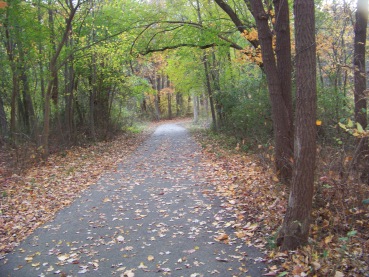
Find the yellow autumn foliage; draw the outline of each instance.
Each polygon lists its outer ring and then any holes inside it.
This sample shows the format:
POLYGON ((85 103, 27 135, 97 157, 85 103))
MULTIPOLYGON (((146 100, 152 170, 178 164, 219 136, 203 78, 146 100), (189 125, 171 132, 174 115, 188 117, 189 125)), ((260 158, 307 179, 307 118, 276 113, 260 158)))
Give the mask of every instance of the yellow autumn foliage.
POLYGON ((249 31, 245 30, 243 34, 243 35, 246 39, 250 41, 254 41, 258 40, 258 33, 256 29, 254 28, 253 28, 249 31))

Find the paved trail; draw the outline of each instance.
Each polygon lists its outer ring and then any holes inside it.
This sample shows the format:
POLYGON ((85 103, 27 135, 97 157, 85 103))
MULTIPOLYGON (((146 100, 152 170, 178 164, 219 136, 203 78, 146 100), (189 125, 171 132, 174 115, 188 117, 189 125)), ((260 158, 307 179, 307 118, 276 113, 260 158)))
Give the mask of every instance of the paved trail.
POLYGON ((214 239, 222 232, 231 233, 230 227, 226 227, 227 214, 220 206, 221 202, 217 198, 203 195, 204 182, 201 178, 200 150, 184 128, 175 124, 165 124, 157 128, 155 132, 134 154, 131 158, 120 166, 117 171, 106 174, 69 207, 61 211, 53 221, 40 228, 2 261, 0 261, 0 276, 147 276, 261 276, 263 264, 259 262, 261 254, 255 249, 245 247, 240 241, 231 240, 228 244, 214 239))

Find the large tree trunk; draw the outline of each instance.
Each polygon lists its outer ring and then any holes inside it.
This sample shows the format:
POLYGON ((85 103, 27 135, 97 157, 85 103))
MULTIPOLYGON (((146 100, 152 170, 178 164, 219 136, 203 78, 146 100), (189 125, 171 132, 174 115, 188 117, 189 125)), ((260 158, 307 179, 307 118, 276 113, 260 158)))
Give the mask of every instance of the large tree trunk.
MULTIPOLYGON (((366 40, 368 16, 368 0, 358 0, 357 3, 356 20, 354 28, 355 35, 354 40, 354 82, 355 90, 354 94, 355 108, 355 121, 361 125, 364 130, 367 126, 367 98, 366 81, 365 54, 366 40)), ((355 152, 356 154, 353 160, 353 165, 362 171, 362 181, 369 183, 369 152, 368 139, 367 137, 357 141, 357 148, 355 152), (362 168, 357 167, 361 161, 362 168)))
MULTIPOLYGON (((286 150, 290 152, 286 156, 292 156, 293 150, 293 114, 292 91, 292 79, 291 44, 290 31, 289 8, 288 1, 282 0, 275 0, 274 3, 276 16, 275 17, 276 46, 277 69, 281 82, 282 95, 286 109, 288 120, 288 138, 287 143, 291 143, 286 150)), ((292 174, 292 159, 286 161, 285 165, 283 167, 283 173, 281 173, 282 179, 288 179, 292 174)))
POLYGON ((307 243, 308 239, 310 223, 310 216, 312 205, 316 148, 316 59, 315 29, 314 8, 314 0, 295 0, 294 4, 295 26, 296 62, 296 106, 294 163, 292 183, 287 209, 283 224, 278 241, 281 246, 281 250, 295 249, 299 246, 307 243))
POLYGON ((354 43, 354 81, 355 91, 354 95, 355 99, 355 118, 356 122, 360 123, 365 130, 367 123, 367 107, 365 91, 366 87, 365 55, 366 35, 367 24, 368 14, 368 0, 358 0, 357 6, 356 17, 356 21, 354 29, 355 34, 354 43))
MULTIPOLYGON (((290 183, 292 170, 291 169, 293 151, 292 123, 292 103, 290 94, 291 88, 288 79, 282 82, 281 78, 290 78, 290 73, 284 73, 283 65, 287 66, 290 63, 288 54, 283 49, 277 49, 279 60, 281 64, 278 68, 275 58, 272 40, 272 33, 268 24, 268 15, 265 11, 261 0, 250 1, 252 12, 255 19, 258 31, 258 35, 261 47, 264 69, 266 76, 271 103, 275 145, 275 160, 277 173, 281 181, 285 183, 290 183), (290 91, 285 93, 283 89, 287 89, 290 91)), ((283 34, 281 39, 279 39, 279 46, 284 46, 288 41, 285 29, 286 20, 279 19, 281 23, 277 23, 279 31, 278 32, 279 35, 283 34)), ((287 7, 282 4, 278 6, 283 13, 278 16, 286 16, 285 10, 287 7)))

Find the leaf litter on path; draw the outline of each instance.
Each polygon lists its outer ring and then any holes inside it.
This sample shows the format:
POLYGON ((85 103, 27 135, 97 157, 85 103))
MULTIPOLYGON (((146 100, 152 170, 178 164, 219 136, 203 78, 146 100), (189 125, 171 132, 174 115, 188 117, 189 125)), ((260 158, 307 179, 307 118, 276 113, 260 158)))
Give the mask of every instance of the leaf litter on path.
POLYGON ((30 234, 38 227, 52 219, 57 211, 71 204, 73 200, 84 190, 96 182, 103 173, 108 170, 115 170, 118 163, 124 161, 138 146, 147 137, 147 133, 139 135, 123 136, 112 142, 103 142, 86 148, 80 147, 74 147, 62 154, 57 154, 51 155, 47 161, 29 169, 21 175, 14 174, 10 177, 1 180, 0 187, 3 195, 0 199, 0 258, 10 251, 30 234))
POLYGON ((171 126, 168 132, 158 132, 138 148, 134 156, 118 165, 115 170, 110 170, 102 175, 93 188, 85 191, 76 201, 72 202, 70 207, 66 208, 51 222, 36 231, 27 241, 31 241, 31 246, 25 247, 25 254, 17 251, 16 255, 9 255, 5 260, 14 269, 18 267, 20 273, 31 269, 26 262, 19 264, 14 256, 31 254, 37 251, 43 252, 42 256, 34 256, 32 262, 40 264, 38 272, 60 272, 60 274, 87 274, 91 276, 96 274, 137 275, 159 273, 164 276, 180 271, 181 275, 208 276, 214 274, 221 276, 242 276, 247 272, 259 272, 263 266, 257 263, 263 260, 259 252, 244 247, 236 236, 232 234, 233 220, 229 209, 217 200, 216 194, 203 194, 203 189, 211 191, 201 173, 201 152, 182 128, 171 126), (221 234, 227 234, 228 239, 216 240, 221 234), (44 254, 44 246, 47 245, 48 253, 44 254), (253 262, 259 265, 252 266, 253 262))

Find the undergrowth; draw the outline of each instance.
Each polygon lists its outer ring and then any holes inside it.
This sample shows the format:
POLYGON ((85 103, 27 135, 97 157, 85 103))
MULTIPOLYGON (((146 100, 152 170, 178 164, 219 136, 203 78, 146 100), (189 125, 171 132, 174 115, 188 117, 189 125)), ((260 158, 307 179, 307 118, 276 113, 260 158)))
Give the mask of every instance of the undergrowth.
POLYGON ((206 162, 211 181, 215 186, 220 197, 225 197, 229 199, 230 207, 234 209, 238 220, 234 225, 236 233, 245 230, 239 227, 247 223, 257 224, 257 229, 240 236, 247 244, 256 246, 264 250, 266 254, 266 260, 269 265, 269 273, 278 276, 369 276, 369 199, 368 185, 364 184, 352 173, 347 177, 342 176, 342 170, 346 165, 349 155, 342 157, 339 150, 333 147, 319 147, 317 162, 315 189, 309 244, 294 251, 280 253, 275 241, 286 210, 288 194, 287 188, 279 182, 273 171, 273 147, 269 145, 256 145, 252 147, 252 151, 246 151, 241 146, 243 142, 220 134, 213 135, 210 131, 201 131, 201 128, 191 128, 192 132, 202 147, 206 162))

